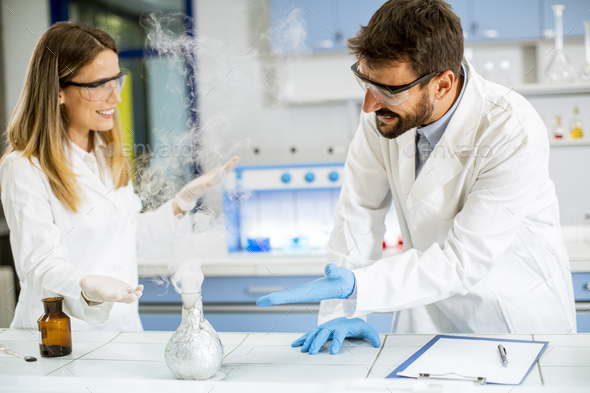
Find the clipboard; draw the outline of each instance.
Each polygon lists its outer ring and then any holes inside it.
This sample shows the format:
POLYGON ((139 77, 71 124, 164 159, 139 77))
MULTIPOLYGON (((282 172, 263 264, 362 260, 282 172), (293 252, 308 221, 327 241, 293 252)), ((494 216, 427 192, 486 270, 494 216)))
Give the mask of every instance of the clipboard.
POLYGON ((481 384, 495 384, 516 385, 521 384, 547 347, 548 342, 542 341, 504 339, 460 336, 437 335, 385 378, 412 378, 445 379, 471 381, 481 384), (497 347, 500 343, 507 349, 508 365, 503 367, 497 347))

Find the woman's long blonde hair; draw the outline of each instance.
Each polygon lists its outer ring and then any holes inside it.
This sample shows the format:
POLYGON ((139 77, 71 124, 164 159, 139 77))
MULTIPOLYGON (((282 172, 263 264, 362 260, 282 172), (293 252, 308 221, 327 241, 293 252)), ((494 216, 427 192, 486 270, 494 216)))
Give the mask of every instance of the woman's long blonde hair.
MULTIPOLYGON (((55 23, 41 37, 35 49, 29 65, 25 85, 10 120, 7 131, 8 146, 0 162, 13 151, 21 151, 32 163, 31 156, 37 157, 55 196, 71 211, 77 212, 81 201, 80 191, 76 178, 66 154, 68 117, 66 111, 60 109, 59 98, 59 87, 74 77, 80 69, 91 62, 103 50, 110 49, 118 54, 118 48, 115 42, 107 33, 79 22, 69 21, 55 23)), ((114 116, 114 126, 111 130, 98 133, 110 150, 114 148, 115 154, 106 160, 111 170, 115 188, 125 186, 129 180, 129 161, 121 154, 122 138, 118 110, 114 116)), ((93 143, 95 131, 90 130, 90 143, 93 143)))

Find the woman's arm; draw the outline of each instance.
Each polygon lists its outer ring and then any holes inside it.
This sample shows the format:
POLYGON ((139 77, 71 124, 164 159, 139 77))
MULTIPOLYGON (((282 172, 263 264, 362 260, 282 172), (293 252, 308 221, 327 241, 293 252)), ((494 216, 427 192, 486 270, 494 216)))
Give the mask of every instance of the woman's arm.
POLYGON ((49 197, 51 190, 41 170, 37 168, 26 158, 14 153, 5 159, 0 168, 1 185, 2 189, 1 197, 7 222, 10 229, 10 237, 17 274, 37 296, 40 302, 42 298, 61 295, 64 299, 64 310, 68 315, 85 321, 92 325, 104 324, 109 318, 113 303, 105 303, 90 307, 81 294, 80 279, 88 274, 74 266, 68 258, 68 250, 61 242, 61 233, 54 220, 49 197))

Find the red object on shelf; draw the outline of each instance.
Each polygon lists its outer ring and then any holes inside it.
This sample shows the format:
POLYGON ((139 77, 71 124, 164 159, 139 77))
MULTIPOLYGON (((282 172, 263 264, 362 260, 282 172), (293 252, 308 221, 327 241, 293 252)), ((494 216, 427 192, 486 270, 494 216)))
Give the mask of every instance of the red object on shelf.
POLYGON ((386 249, 387 247, 385 240, 384 242, 383 240, 382 245, 383 249, 386 249))

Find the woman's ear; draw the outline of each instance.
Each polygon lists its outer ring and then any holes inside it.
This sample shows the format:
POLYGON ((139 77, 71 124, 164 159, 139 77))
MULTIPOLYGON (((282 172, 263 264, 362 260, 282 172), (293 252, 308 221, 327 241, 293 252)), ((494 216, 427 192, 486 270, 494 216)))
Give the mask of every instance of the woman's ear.
POLYGON ((58 98, 59 102, 60 105, 64 104, 64 95, 61 89, 60 89, 58 98))

